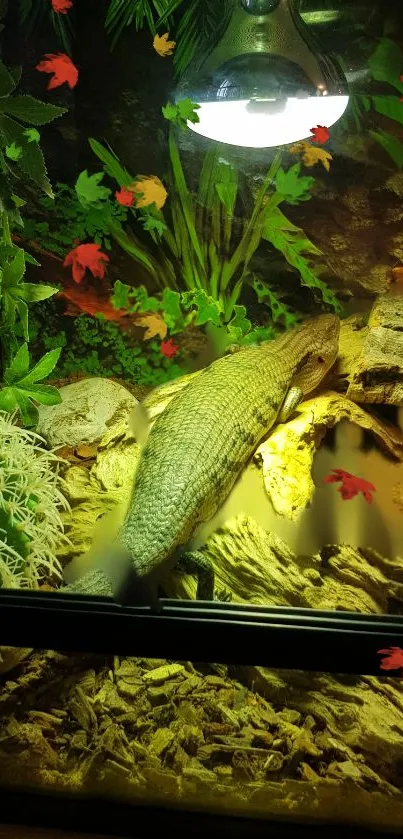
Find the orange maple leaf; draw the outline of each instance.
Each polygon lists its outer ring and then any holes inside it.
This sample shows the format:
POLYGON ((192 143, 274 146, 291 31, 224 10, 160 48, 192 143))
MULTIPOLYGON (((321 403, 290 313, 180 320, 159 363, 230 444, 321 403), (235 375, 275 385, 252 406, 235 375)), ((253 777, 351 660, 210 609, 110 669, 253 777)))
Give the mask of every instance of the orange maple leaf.
POLYGON ((161 180, 155 175, 143 176, 136 179, 128 188, 130 190, 134 192, 136 197, 136 206, 140 208, 142 207, 146 207, 154 203, 158 209, 161 209, 164 205, 168 196, 168 194, 161 180))
POLYGON ((72 8, 73 4, 72 0, 51 0, 52 7, 53 11, 57 14, 67 14, 70 8, 72 8))
POLYGON ((290 153, 295 154, 301 154, 301 157, 304 163, 307 167, 313 167, 316 163, 321 162, 325 169, 328 171, 330 170, 330 162, 333 158, 331 154, 323 149, 312 145, 305 141, 301 141, 290 148, 290 153))
POLYGON ((95 243, 88 243, 79 245, 69 252, 66 257, 63 264, 66 267, 72 265, 72 272, 73 280, 77 283, 81 282, 85 274, 86 269, 90 270, 93 276, 103 279, 105 272, 106 263, 109 262, 109 257, 100 250, 100 245, 95 243))
POLYGON ((324 144, 328 140, 330 136, 328 128, 326 126, 318 125, 310 129, 311 132, 315 141, 320 144, 324 144))
POLYGON ((162 353, 165 357, 170 358, 174 356, 179 351, 179 346, 174 344, 173 338, 170 338, 166 341, 162 341, 160 348, 162 353))
POLYGON ((166 57, 172 55, 174 49, 176 45, 176 41, 168 41, 169 35, 168 32, 160 36, 156 34, 153 41, 153 46, 157 53, 162 57, 166 57))
POLYGON ((143 336, 146 341, 156 336, 160 337, 162 341, 167 333, 167 326, 161 315, 157 313, 144 313, 136 320, 136 324, 147 329, 143 336))
POLYGON ((60 86, 65 83, 72 89, 76 86, 78 79, 78 70, 69 57, 63 53, 56 54, 46 54, 45 59, 38 64, 35 68, 40 72, 44 72, 53 74, 53 78, 51 78, 47 86, 49 90, 60 86))
POLYGON ((135 200, 133 191, 125 187, 121 187, 120 190, 115 192, 115 196, 118 203, 122 206, 132 207, 135 200))

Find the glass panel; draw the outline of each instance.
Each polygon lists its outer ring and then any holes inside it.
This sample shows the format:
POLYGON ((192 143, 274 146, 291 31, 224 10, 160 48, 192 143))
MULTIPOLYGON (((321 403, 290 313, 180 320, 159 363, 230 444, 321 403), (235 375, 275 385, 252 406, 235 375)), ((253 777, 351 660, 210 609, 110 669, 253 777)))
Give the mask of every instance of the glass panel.
POLYGON ((403 816, 402 772, 403 696, 401 680, 269 669, 253 666, 227 668, 222 665, 135 658, 91 656, 2 648, 0 735, 0 784, 6 789, 116 798, 135 804, 144 803, 287 820, 346 824, 387 830, 401 827, 403 816))
POLYGON ((402 377, 403 249, 401 232, 403 52, 400 4, 366 0, 357 3, 310 0, 230 0, 220 3, 114 0, 94 1, 40 0, 0 4, 4 24, 0 76, 1 223, 0 494, 0 577, 2 586, 105 593, 134 602, 154 602, 156 595, 381 613, 402 614, 402 377))

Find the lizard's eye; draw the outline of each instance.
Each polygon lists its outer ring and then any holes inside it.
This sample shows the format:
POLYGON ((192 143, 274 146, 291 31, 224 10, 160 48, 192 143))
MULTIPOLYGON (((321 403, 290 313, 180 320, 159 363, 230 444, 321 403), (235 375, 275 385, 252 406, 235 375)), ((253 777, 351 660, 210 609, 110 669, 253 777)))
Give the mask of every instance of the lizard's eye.
POLYGON ((317 359, 317 360, 319 364, 323 364, 325 363, 325 359, 321 356, 320 355, 317 359))

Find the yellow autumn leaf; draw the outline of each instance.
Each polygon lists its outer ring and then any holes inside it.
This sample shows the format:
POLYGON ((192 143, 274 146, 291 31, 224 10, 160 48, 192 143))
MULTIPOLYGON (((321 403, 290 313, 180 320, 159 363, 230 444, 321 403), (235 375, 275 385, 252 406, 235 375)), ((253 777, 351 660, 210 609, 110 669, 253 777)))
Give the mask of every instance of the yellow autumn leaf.
POLYGON ((143 313, 136 321, 136 325, 146 329, 143 338, 148 340, 156 336, 160 337, 162 341, 166 337, 167 331, 167 325, 159 313, 143 313))
POLYGON ((308 167, 313 167, 316 163, 321 162, 325 169, 328 171, 330 170, 330 160, 334 160, 331 154, 320 147, 314 146, 307 142, 302 141, 290 147, 290 153, 297 154, 295 153, 301 154, 302 162, 308 167))
POLYGON ((140 194, 140 198, 136 198, 136 207, 146 207, 154 203, 158 209, 161 209, 164 205, 168 195, 167 191, 158 176, 151 175, 140 177, 129 186, 128 189, 137 195, 140 194))
POLYGON ((153 46, 157 53, 162 57, 171 56, 176 45, 176 41, 168 41, 169 35, 168 32, 160 36, 156 34, 153 41, 153 46))

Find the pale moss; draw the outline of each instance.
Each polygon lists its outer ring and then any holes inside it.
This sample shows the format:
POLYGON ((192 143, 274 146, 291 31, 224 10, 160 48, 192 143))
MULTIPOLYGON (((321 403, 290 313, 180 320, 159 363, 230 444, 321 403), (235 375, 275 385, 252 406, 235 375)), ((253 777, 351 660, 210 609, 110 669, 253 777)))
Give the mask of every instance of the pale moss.
POLYGON ((61 542, 66 540, 61 513, 70 509, 62 490, 63 482, 59 472, 63 462, 55 453, 46 449, 43 439, 33 431, 18 427, 15 423, 15 417, 0 411, 0 586, 15 588, 38 588, 42 580, 54 577, 61 579, 62 571, 60 561, 56 558, 57 549, 61 542))

